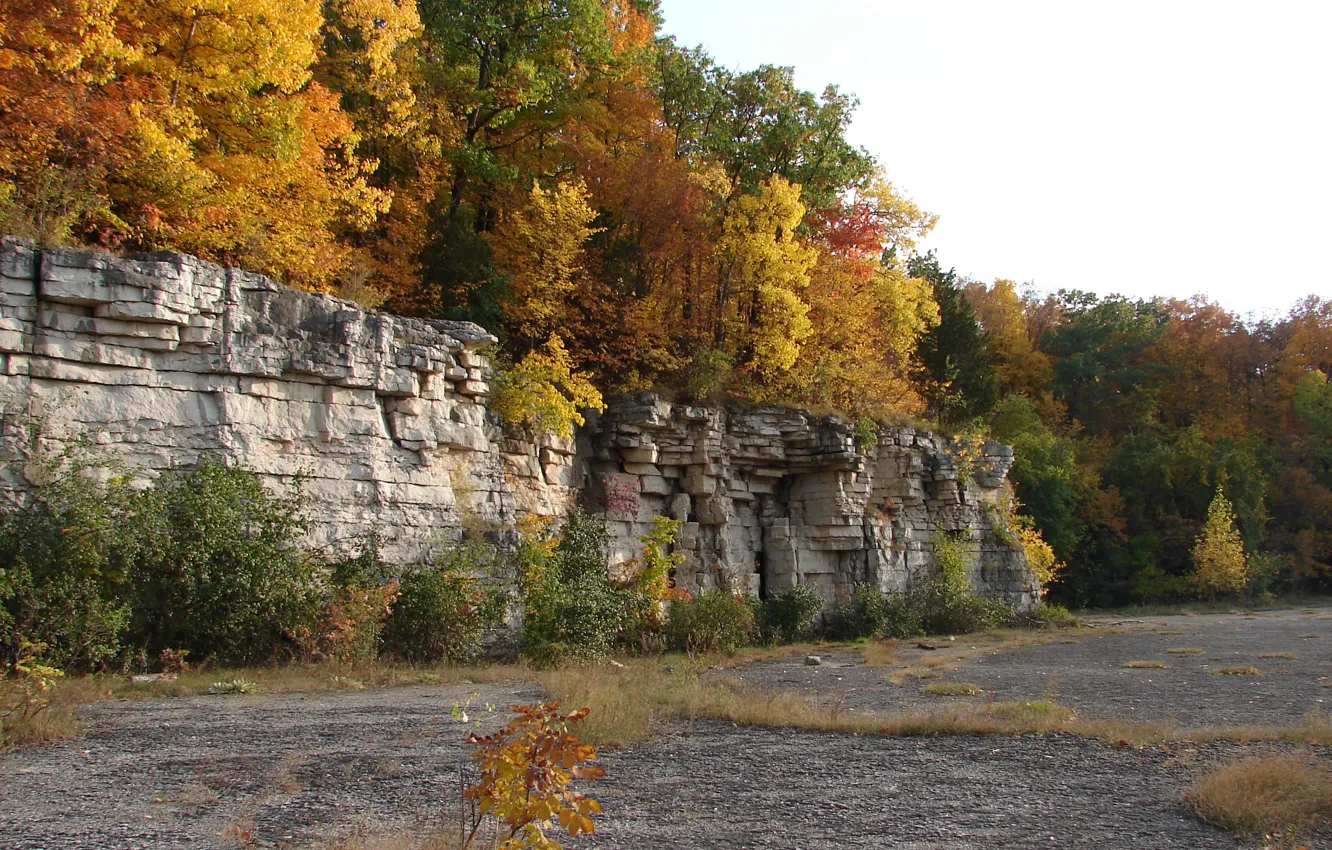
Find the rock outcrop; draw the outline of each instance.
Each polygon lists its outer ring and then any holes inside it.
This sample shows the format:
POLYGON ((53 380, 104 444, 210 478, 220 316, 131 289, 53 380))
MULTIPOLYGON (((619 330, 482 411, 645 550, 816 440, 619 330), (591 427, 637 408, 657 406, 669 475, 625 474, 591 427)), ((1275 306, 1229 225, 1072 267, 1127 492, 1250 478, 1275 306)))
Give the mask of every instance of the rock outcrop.
POLYGON ((1008 493, 1006 475, 1014 460, 1011 448, 992 442, 973 446, 902 427, 881 427, 859 447, 853 426, 835 418, 817 418, 805 411, 780 408, 726 410, 668 404, 650 393, 616 399, 590 430, 590 498, 610 519, 624 558, 656 513, 682 520, 679 548, 686 554, 676 585, 697 590, 723 584, 765 594, 810 584, 829 600, 844 599, 855 583, 868 583, 885 590, 901 589, 935 568, 931 540, 938 532, 960 534, 974 545, 971 580, 975 587, 1006 596, 1023 608, 1033 605, 1040 594, 1021 551, 995 532, 997 510, 1008 493))
MULTIPOLYGON (((992 443, 966 463, 957 444, 905 428, 880 428, 875 446, 858 447, 850 425, 785 408, 736 411, 673 405, 645 393, 617 399, 573 441, 534 436, 505 428, 485 407, 491 335, 471 323, 417 320, 363 310, 351 302, 290 289, 261 276, 166 252, 123 258, 93 251, 38 250, 18 239, 0 243, 0 398, 4 402, 6 454, 19 454, 24 421, 35 423, 48 450, 80 438, 146 479, 211 458, 248 467, 278 485, 301 479, 309 505, 312 546, 337 549, 376 529, 391 560, 411 561, 466 531, 510 531, 522 514, 563 515, 581 502, 611 519, 619 559, 629 558, 656 512, 684 521, 678 548, 688 556, 677 582, 698 588, 724 581, 766 593, 808 583, 832 601, 858 581, 899 588, 933 565, 929 540, 938 529, 962 533, 976 544, 974 583, 1027 606, 1038 594, 1021 553, 995 535, 989 508, 1004 495, 1012 451, 992 443)), ((12 463, 3 478, 9 489, 26 486, 12 463)))
MULTIPOLYGON (((460 527, 509 528, 524 511, 557 514, 570 510, 577 500, 572 441, 508 439, 484 405, 488 364, 484 352, 495 338, 471 323, 416 320, 363 310, 350 302, 291 289, 261 276, 166 252, 124 259, 97 252, 66 250, 37 251, 25 242, 6 238, 0 249, 0 387, 7 413, 21 412, 38 424, 48 445, 88 437, 100 452, 151 478, 166 470, 195 465, 203 456, 246 466, 278 484, 301 479, 310 507, 312 546, 337 548, 376 528, 391 559, 416 560, 441 541, 455 540, 460 527)), ((9 416, 8 440, 16 437, 14 416, 9 416)))

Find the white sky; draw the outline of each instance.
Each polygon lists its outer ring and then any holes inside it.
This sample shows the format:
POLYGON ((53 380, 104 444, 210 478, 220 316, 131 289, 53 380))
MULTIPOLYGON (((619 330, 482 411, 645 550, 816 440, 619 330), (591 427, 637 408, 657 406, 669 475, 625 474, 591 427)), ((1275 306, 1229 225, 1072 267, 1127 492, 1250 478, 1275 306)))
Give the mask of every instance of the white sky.
POLYGON ((799 86, 819 92, 829 82, 861 98, 850 139, 877 155, 897 187, 942 219, 924 247, 936 249, 942 264, 979 279, 1010 278, 1048 292, 1067 287, 1139 297, 1204 295, 1240 313, 1283 313, 1305 294, 1332 297, 1332 97, 1332 2, 1135 2, 936 0, 661 0, 666 32, 686 46, 701 44, 723 65, 746 70, 762 63, 795 66, 799 86))

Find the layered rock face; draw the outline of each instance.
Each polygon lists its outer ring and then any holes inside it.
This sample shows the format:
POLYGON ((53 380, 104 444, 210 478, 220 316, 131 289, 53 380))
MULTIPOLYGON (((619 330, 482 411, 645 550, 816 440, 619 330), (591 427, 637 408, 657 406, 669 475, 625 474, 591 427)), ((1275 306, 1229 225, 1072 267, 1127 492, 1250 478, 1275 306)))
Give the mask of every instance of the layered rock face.
POLYGON ((385 556, 402 562, 423 557, 432 547, 457 538, 460 527, 510 528, 521 512, 563 513, 577 501, 572 441, 507 439, 484 405, 488 364, 483 352, 495 338, 471 323, 415 320, 362 310, 350 302, 290 289, 264 277, 168 252, 124 259, 101 253, 69 250, 36 251, 26 242, 7 239, 0 246, 0 383, 12 456, 20 416, 36 423, 47 451, 75 438, 90 439, 99 455, 118 459, 150 480, 165 470, 193 466, 205 457, 243 465, 284 486, 300 478, 308 500, 313 547, 340 548, 376 528, 385 542, 385 556))
MULTIPOLYGON (((938 531, 958 532, 975 543, 974 584, 1030 606, 1039 594, 1020 551, 995 536, 990 508, 1006 493, 1011 450, 991 443, 969 461, 960 446, 905 428, 880 428, 875 445, 858 447, 850 425, 791 409, 732 411, 669 404, 646 393, 617 399, 573 441, 533 436, 503 426, 485 407, 491 335, 471 323, 415 320, 363 310, 348 301, 289 289, 266 278, 167 252, 128 258, 72 249, 39 251, 19 239, 0 242, 0 396, 4 413, 3 450, 11 458, 22 454, 33 424, 47 452, 83 438, 99 458, 121 462, 146 480, 209 457, 250 468, 276 485, 301 481, 309 506, 312 546, 337 550, 376 529, 391 561, 415 561, 462 533, 511 532, 522 514, 565 515, 581 503, 611 520, 618 560, 631 557, 655 513, 683 521, 678 549, 687 555, 677 584, 698 589, 722 583, 770 594, 803 583, 835 601, 859 581, 898 589, 934 566, 929 540, 938 531)), ((12 490, 27 485, 11 463, 0 484, 12 490)))
POLYGON ((683 521, 679 548, 686 554, 676 585, 699 590, 722 584, 768 595, 799 585, 814 586, 826 600, 844 600, 855 583, 868 583, 883 590, 903 589, 936 568, 931 541, 939 533, 956 533, 972 544, 972 586, 1007 597, 1024 610, 1036 603, 1040 592, 1021 551, 995 531, 997 509, 1008 494, 1007 473, 1013 462, 1012 448, 991 442, 972 447, 907 428, 881 427, 859 447, 853 426, 834 418, 818 418, 804 411, 771 407, 742 411, 671 405, 648 393, 616 399, 590 430, 590 498, 613 522, 624 557, 656 513, 683 521))

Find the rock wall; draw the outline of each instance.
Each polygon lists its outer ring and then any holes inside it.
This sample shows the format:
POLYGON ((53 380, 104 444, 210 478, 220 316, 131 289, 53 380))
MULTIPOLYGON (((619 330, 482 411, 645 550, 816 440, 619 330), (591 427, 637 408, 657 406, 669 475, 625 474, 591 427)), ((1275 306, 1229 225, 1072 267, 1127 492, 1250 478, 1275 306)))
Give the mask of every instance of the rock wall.
MULTIPOLYGON (((936 529, 962 532, 976 545, 974 582, 1026 606, 1038 595, 1021 553, 994 536, 987 507, 1004 495, 1012 450, 988 443, 980 460, 959 470, 957 446, 908 428, 883 428, 871 450, 858 451, 850 425, 790 409, 729 411, 669 404, 647 393, 617 399, 573 441, 539 437, 506 428, 484 407, 491 335, 471 323, 416 320, 367 311, 348 301, 289 289, 261 276, 166 252, 129 258, 67 249, 40 251, 19 239, 0 242, 0 398, 5 416, 0 448, 11 458, 24 451, 24 423, 38 423, 42 447, 49 450, 84 437, 99 457, 123 463, 147 480, 207 457, 247 466, 277 485, 303 479, 315 547, 339 549, 377 528, 389 559, 417 560, 463 532, 511 531, 522 514, 563 515, 582 502, 611 519, 618 560, 629 559, 656 512, 683 520, 681 586, 700 588, 724 582, 766 593, 805 583, 836 600, 858 581, 900 588, 934 564, 928 542, 936 529)), ((0 483, 12 490, 26 485, 10 463, 0 483)))
POLYGON ((992 442, 973 448, 909 428, 880 426, 871 446, 858 447, 853 426, 834 417, 820 419, 805 411, 777 408, 734 411, 667 404, 650 393, 618 398, 590 430, 590 500, 610 517, 624 559, 656 513, 683 521, 679 548, 687 555, 676 585, 698 590, 724 583, 766 595, 800 585, 814 586, 827 600, 843 600, 855 583, 869 583, 884 590, 901 589, 935 568, 931 540, 939 531, 959 534, 972 543, 972 586, 1006 596, 1022 608, 1033 606, 1041 594, 1021 551, 994 532, 995 511, 1008 494, 1007 473, 1013 462, 1012 448, 992 442))
POLYGON ((97 453, 118 459, 150 479, 166 470, 194 465, 205 455, 249 467, 276 483, 288 484, 300 475, 309 501, 313 546, 336 548, 377 527, 386 544, 386 555, 402 562, 422 557, 433 546, 456 539, 460 527, 509 528, 524 511, 557 514, 571 509, 578 496, 572 441, 508 439, 483 404, 488 366, 484 351, 495 338, 471 323, 416 320, 366 311, 347 301, 286 288, 260 275, 224 268, 171 252, 124 259, 97 252, 66 250, 36 251, 26 242, 6 238, 0 245, 0 376, 10 454, 19 435, 15 412, 39 423, 49 448, 80 436, 92 439, 97 453))

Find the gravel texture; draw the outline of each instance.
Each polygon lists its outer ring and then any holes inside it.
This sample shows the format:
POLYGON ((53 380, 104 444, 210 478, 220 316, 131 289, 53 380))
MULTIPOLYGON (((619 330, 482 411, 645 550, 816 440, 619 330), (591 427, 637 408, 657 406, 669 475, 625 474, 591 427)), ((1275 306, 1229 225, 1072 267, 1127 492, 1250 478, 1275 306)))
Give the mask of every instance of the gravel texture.
POLYGON ((442 806, 457 806, 460 766, 467 762, 466 735, 472 728, 450 715, 454 702, 471 702, 470 714, 493 719, 483 706, 535 701, 540 693, 529 685, 415 686, 381 690, 308 694, 210 696, 98 704, 88 711, 86 735, 74 740, 0 755, 0 848, 60 850, 245 846, 244 833, 260 846, 308 844, 361 829, 371 832, 391 831, 440 814, 442 806))
MULTIPOLYGON (((820 666, 806 666, 803 657, 772 659, 728 670, 727 674, 757 686, 795 689, 821 700, 837 702, 849 709, 899 710, 935 706, 951 700, 1010 700, 1051 698, 1089 717, 1111 717, 1139 721, 1173 720, 1184 726, 1299 723, 1309 712, 1332 708, 1332 615, 1325 612, 1280 611, 1260 614, 1159 617, 1090 632, 1082 632, 1044 644, 981 654, 961 662, 958 670, 945 673, 942 679, 976 683, 986 694, 958 698, 926 695, 919 689, 928 682, 907 674, 896 686, 889 678, 926 653, 902 641, 901 667, 867 668, 858 652, 823 652, 820 666), (1160 661, 1170 665, 1168 669, 1127 669, 1122 665, 1131 661, 1160 661), (1253 665, 1262 671, 1260 675, 1222 675, 1221 668, 1253 665), (1204 649, 1202 654, 1171 654, 1168 649, 1204 649), (1261 657, 1270 653, 1294 653, 1295 659, 1261 657)), ((966 635, 951 642, 931 639, 930 644, 952 649, 967 644, 966 635)))
POLYGON ((1177 800, 1190 772, 1162 749, 1138 751, 1066 736, 883 738, 783 729, 742 729, 710 722, 696 726, 690 733, 608 754, 602 762, 609 774, 592 792, 605 806, 605 818, 589 846, 611 848, 805 848, 1069 848, 1235 848, 1235 838, 1195 819, 1177 800))
MULTIPOLYGON (((609 776, 588 790, 606 807, 596 836, 567 843, 569 847, 958 848, 1014 847, 1189 848, 1234 847, 1236 839, 1191 817, 1178 798, 1199 767, 1226 756, 1263 749, 1229 744, 1130 749, 1068 736, 886 738, 702 723, 602 757, 609 776)), ((450 716, 453 703, 471 701, 471 714, 489 729, 499 718, 483 708, 540 699, 532 684, 430 686, 315 694, 237 695, 103 703, 87 708, 85 734, 71 741, 0 754, 0 849, 229 847, 250 846, 318 847, 354 832, 382 834, 429 824, 452 814, 468 752, 465 735, 476 727, 450 716)), ((979 683, 993 700, 1053 696, 1083 712, 1146 719, 1173 717, 1186 724, 1295 722, 1329 694, 1324 676, 1332 676, 1332 620, 1323 612, 1286 611, 1273 614, 1157 618, 1029 647, 974 656, 945 678, 979 683), (1244 664, 1261 667, 1259 677, 1215 675, 1216 667, 1244 664), (1164 659, 1171 669, 1124 670, 1123 661, 1164 659), (1203 655, 1170 655, 1170 647, 1201 647, 1203 655), (1298 659, 1262 659, 1267 652, 1294 652, 1298 659)), ((893 709, 946 702, 920 692, 921 680, 888 681, 893 668, 865 668, 858 653, 824 652, 819 666, 806 666, 804 656, 763 661, 721 672, 757 685, 796 689, 851 708, 893 709)), ((1317 835, 1305 846, 1332 847, 1317 835)), ((903 662, 926 651, 906 649, 903 662)))

